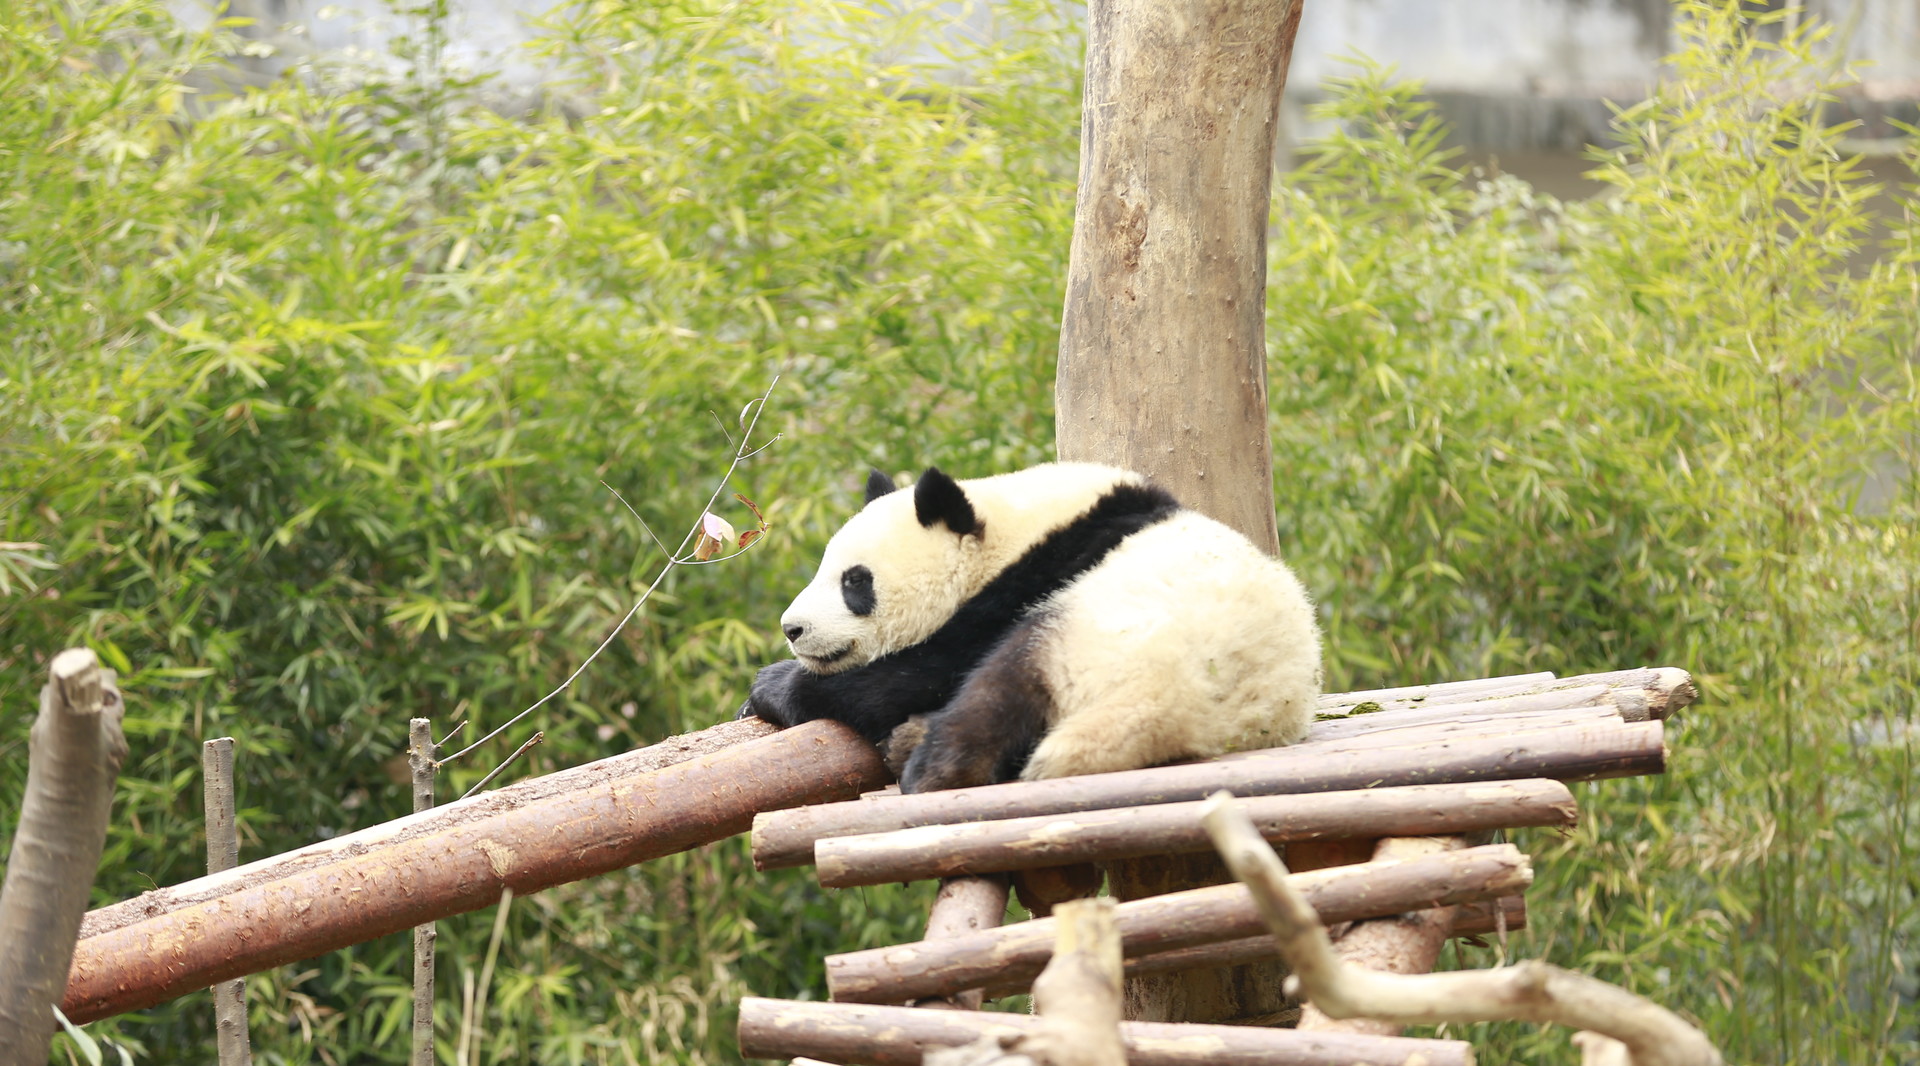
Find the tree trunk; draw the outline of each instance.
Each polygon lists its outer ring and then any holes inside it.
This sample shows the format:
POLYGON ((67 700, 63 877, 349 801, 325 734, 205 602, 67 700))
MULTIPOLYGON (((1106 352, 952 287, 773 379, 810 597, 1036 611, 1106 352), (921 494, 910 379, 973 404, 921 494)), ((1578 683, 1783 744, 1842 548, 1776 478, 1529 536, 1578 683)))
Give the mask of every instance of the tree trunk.
POLYGON ((28 774, 19 820, 0 893, 0 1065, 45 1064, 56 1023, 52 1011, 66 985, 78 930, 102 853, 115 780, 128 751, 121 728, 124 706, 112 671, 101 668, 90 649, 68 649, 53 658, 29 741, 28 774))
MULTIPOLYGON (((1268 217, 1276 119, 1300 15, 1299 0, 1094 0, 1090 5, 1079 183, 1056 385, 1057 452, 1060 459, 1102 462, 1139 470, 1194 508, 1240 531, 1269 554, 1278 551, 1267 400, 1264 316, 1268 217)), ((1202 1021, 1269 1013, 1282 1001, 1277 967, 1249 981, 1228 973, 1128 980, 1129 1018, 1202 1021)), ((1120 862, 1107 869, 1113 895, 1123 899, 1224 879, 1217 860, 1203 855, 1150 862, 1120 862)))

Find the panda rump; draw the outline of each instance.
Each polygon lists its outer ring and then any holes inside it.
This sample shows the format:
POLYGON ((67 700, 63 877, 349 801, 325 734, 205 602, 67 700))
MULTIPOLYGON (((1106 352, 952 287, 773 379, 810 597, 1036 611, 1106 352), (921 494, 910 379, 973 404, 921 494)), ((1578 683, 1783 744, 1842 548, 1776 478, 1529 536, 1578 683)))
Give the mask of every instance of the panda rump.
POLYGON ((876 473, 867 482, 867 504, 829 540, 818 573, 781 618, 794 658, 762 669, 744 710, 784 726, 819 718, 841 720, 872 742, 907 756, 897 769, 908 792, 1128 769, 1296 742, 1307 730, 1320 688, 1320 646, 1311 603, 1292 572, 1232 529, 1185 507, 1137 473, 1093 464, 1058 463, 962 482, 930 467, 909 492, 876 473))

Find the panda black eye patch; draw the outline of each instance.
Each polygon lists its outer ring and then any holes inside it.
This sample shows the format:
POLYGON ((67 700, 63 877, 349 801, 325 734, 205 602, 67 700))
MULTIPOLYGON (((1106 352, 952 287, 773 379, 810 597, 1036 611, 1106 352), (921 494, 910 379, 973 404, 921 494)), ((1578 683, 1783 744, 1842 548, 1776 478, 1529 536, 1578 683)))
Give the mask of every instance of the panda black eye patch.
POLYGON ((872 572, 866 566, 852 566, 844 572, 841 579, 843 600, 849 611, 856 616, 869 616, 875 608, 876 602, 872 572))

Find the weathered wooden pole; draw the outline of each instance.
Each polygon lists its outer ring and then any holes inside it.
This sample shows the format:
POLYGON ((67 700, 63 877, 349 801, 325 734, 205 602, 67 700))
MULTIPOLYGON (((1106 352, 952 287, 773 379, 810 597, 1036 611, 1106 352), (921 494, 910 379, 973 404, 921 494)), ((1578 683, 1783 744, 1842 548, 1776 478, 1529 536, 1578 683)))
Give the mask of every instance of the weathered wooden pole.
MULTIPOLYGON (((1059 459, 1105 462, 1142 471, 1188 505, 1239 530, 1270 553, 1278 551, 1268 418, 1264 314, 1268 220, 1277 115, 1300 15, 1300 0, 1091 0, 1089 14, 1080 171, 1056 384, 1056 442, 1059 459)), ((1129 979, 1129 1017, 1148 1020, 1206 1021, 1271 1013, 1284 1007, 1277 967, 1260 980, 1236 982, 1229 973, 1129 979)), ((1218 863, 1206 855, 1117 865, 1108 868, 1114 894, 1125 900, 1223 879, 1218 863)))
MULTIPOLYGON (((234 742, 232 737, 222 737, 203 743, 203 785, 208 874, 217 874, 238 866, 237 806, 234 768, 234 742)), ((236 978, 214 986, 217 1052, 220 1066, 250 1066, 251 1054, 244 978, 236 978)))
POLYGON ((52 1011, 66 982, 78 930, 102 852, 115 781, 128 751, 121 727, 124 705, 112 671, 101 667, 91 649, 62 650, 52 661, 30 737, 26 788, 0 895, 0 1065, 43 1066, 56 1026, 52 1011))
MULTIPOLYGON (((435 1066, 435 1036, 433 1010, 435 1004, 437 923, 427 922, 414 927, 413 1017, 411 1035, 410 1066, 435 1066)), ((435 805, 436 747, 432 739, 431 721, 426 718, 411 718, 409 725, 409 761, 412 789, 413 811, 417 814, 431 809, 435 805)))

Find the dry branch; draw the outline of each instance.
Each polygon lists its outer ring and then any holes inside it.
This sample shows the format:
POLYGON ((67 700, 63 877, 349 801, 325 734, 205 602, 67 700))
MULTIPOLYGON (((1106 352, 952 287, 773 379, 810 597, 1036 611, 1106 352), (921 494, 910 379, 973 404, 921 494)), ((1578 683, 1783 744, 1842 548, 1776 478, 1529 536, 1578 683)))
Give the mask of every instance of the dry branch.
MULTIPOLYGON (((963 1046, 985 1036, 1013 1042, 1042 1025, 1040 1018, 1000 1012, 928 1011, 905 1007, 774 1000, 748 996, 741 1001, 738 1033, 741 1055, 750 1058, 808 1057, 851 1066, 920 1066, 924 1049, 963 1046)), ((1464 1042, 1355 1036, 1344 1034, 1305 1034, 1252 1027, 1121 1022, 1120 1033, 1132 1066, 1471 1066, 1471 1050, 1464 1042)))
MULTIPOLYGON (((878 834, 829 838, 814 846, 820 881, 829 887, 845 887, 1209 850, 1212 846, 1198 820, 1200 803, 1173 803, 1075 814, 918 827, 878 834)), ((1499 828, 1573 825, 1577 814, 1572 795, 1561 782, 1535 779, 1522 781, 1432 785, 1256 798, 1244 802, 1266 840, 1293 841, 1387 833, 1398 836, 1453 834, 1499 828)))
POLYGON ((75 938, 102 852, 115 781, 128 750, 121 728, 124 706, 112 671, 101 667, 92 651, 77 647, 55 655, 30 734, 27 781, 0 896, 0 1065, 21 1066, 45 1064, 55 1024, 51 1008, 59 998, 75 948, 75 938))
POLYGON ((811 863, 816 842, 826 838, 885 832, 919 826, 1075 813, 1108 808, 1195 801, 1220 788, 1246 795, 1300 794, 1362 788, 1546 777, 1566 782, 1660 772, 1664 764, 1661 724, 1591 724, 1498 736, 1480 736, 1385 748, 1281 748, 1248 758, 821 805, 755 818, 753 846, 755 864, 763 870, 811 863))
MULTIPOLYGON (((1179 973, 1281 959, 1278 947, 1271 934, 1263 932, 1257 935, 1126 959, 1124 968, 1127 976, 1179 973)), ((1492 935, 1502 928, 1509 933, 1525 928, 1527 918, 1524 900, 1521 896, 1507 896, 1498 900, 1469 902, 1457 906, 1453 935, 1459 937, 1492 935)), ((995 999, 1024 991, 1024 984, 996 984, 985 989, 985 999, 995 999)))
POLYGON ((1053 955, 1033 985, 1035 1007, 1044 1024, 1024 1037, 1013 1049, 1047 1066, 1127 1066, 1126 1050, 1120 1038, 1122 965, 1120 941, 1114 920, 1115 904, 1110 898, 1064 901, 1056 909, 1057 938, 1053 955))
POLYGON ((468 804, 485 805, 497 792, 404 820, 431 831, 406 835, 404 843, 341 854, 334 860, 86 938, 78 947, 64 1008, 77 1021, 149 1006, 214 982, 316 955, 443 917, 491 906, 507 887, 522 895, 716 840, 745 830, 755 812, 858 794, 885 779, 886 771, 871 746, 837 723, 817 721, 642 775, 597 783, 476 819, 459 815, 468 804))
MULTIPOLYGON (((1038 974, 1052 952, 1056 919, 1038 919, 944 940, 918 942, 832 956, 826 960, 829 995, 839 1001, 894 1003, 994 984, 1019 984, 1038 974)), ((1363 864, 1297 875, 1297 884, 1327 921, 1349 921, 1449 903, 1495 898, 1522 891, 1532 878, 1527 858, 1509 845, 1495 845, 1401 862, 1363 864)), ((1131 957, 1255 935, 1262 926, 1244 887, 1229 883, 1120 904, 1115 914, 1125 955, 1131 957)))
MULTIPOLYGON (((238 865, 238 846, 234 773, 234 741, 230 736, 203 743, 203 783, 208 874, 218 874, 238 865)), ((221 1066, 245 1066, 251 1062, 251 1054, 244 978, 237 978, 214 986, 217 1052, 221 1066)))
MULTIPOLYGON (((1338 939, 1334 950, 1345 963, 1376 971, 1405 974, 1430 973, 1446 940, 1453 934, 1457 907, 1447 906, 1353 923, 1338 939)), ((1303 1031, 1367 1033, 1378 1035, 1399 1035, 1403 1026, 1376 1019, 1333 1019, 1309 1002, 1295 1027, 1303 1031)), ((1376 860, 1407 858, 1462 849, 1467 843, 1459 836, 1427 836, 1423 837, 1390 837, 1380 840, 1372 856, 1376 860)))
POLYGON ((1203 818, 1222 856, 1250 891, 1295 976, 1291 978, 1313 1004, 1333 1018, 1370 1017, 1416 1025, 1517 1019, 1560 1024, 1604 1034, 1626 1044, 1633 1066, 1721 1066, 1722 1057, 1701 1033, 1672 1012, 1607 983, 1532 960, 1502 970, 1413 975, 1377 973, 1342 962, 1335 953, 1323 923, 1276 855, 1227 794, 1219 795, 1203 818))
POLYGON ((1509 692, 1540 688, 1557 680, 1552 672, 1530 673, 1369 690, 1362 690, 1324 695, 1319 699, 1323 710, 1331 706, 1351 706, 1368 702, 1384 705, 1394 702, 1449 701, 1477 698, 1493 692, 1509 692))

